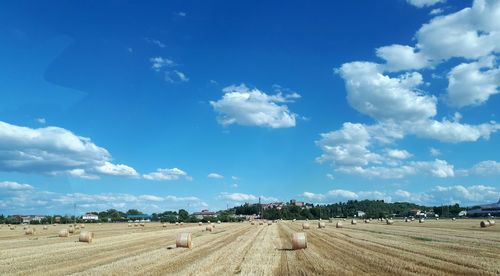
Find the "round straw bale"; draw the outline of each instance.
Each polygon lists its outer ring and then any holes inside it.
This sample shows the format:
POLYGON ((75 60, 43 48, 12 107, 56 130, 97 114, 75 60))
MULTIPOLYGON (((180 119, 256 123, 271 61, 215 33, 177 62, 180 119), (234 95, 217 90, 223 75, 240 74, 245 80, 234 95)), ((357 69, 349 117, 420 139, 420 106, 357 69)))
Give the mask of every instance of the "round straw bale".
POLYGON ((391 219, 387 219, 386 222, 387 225, 391 225, 395 222, 391 219))
POLYGON ((192 249, 192 240, 191 233, 179 233, 176 238, 176 247, 180 247, 192 249))
POLYGON ((308 222, 304 222, 302 225, 303 229, 310 229, 310 224, 308 222))
POLYGON ((457 218, 452 218, 452 221, 455 221, 456 219, 457 218))
POLYGON ((69 235, 69 231, 66 229, 62 229, 63 230, 60 230, 58 235, 60 236, 58 237, 68 237, 69 235))
POLYGON ((259 225, 263 225, 264 224, 263 221, 259 221, 259 225))
POLYGON ((77 225, 76 225, 73 227, 77 230, 79 230, 81 228, 77 225))
POLYGON ((434 218, 437 220, 439 220, 439 217, 434 218))
POLYGON ((43 226, 43 230, 47 230, 48 228, 48 226, 43 226))
POLYGON ((306 249, 307 247, 307 238, 306 233, 300 232, 298 233, 293 233, 292 236, 292 249, 295 250, 302 249, 306 249))
POLYGON ((420 218, 419 221, 419 223, 424 223, 425 221, 425 219, 424 218, 420 218))
POLYGON ((213 230, 213 229, 212 225, 208 224, 205 229, 207 231, 212 232, 213 230))
POLYGON ((102 225, 102 223, 98 223, 98 225, 102 225))
POLYGON ((89 231, 82 231, 79 236, 79 241, 82 242, 92 243, 94 237, 94 233, 89 231))
POLYGON ((405 222, 410 222, 411 220, 407 218, 405 218, 405 222))
POLYGON ((412 217, 410 220, 413 221, 416 219, 412 217))
POLYGON ((74 228, 73 227, 69 227, 68 230, 69 233, 72 234, 75 232, 74 228))
POLYGON ((354 219, 352 219, 351 222, 352 225, 356 225, 357 223, 358 222, 354 219))
POLYGON ((268 221, 267 225, 268 223, 268 227, 269 226, 273 224, 273 222, 272 221, 268 221))
POLYGON ((209 220, 206 222, 210 224, 212 222, 209 220))
POLYGON ((165 224, 164 222, 162 225, 163 228, 166 228, 167 226, 166 222, 165 224))
POLYGON ((326 228, 326 226, 325 222, 321 221, 319 221, 318 224, 318 228, 326 228))
POLYGON ((10 230, 15 230, 15 228, 16 227, 12 226, 11 225, 10 230))
POLYGON ((140 225, 141 227, 145 227, 145 223, 140 223, 140 225))
POLYGON ((363 221, 366 223, 370 223, 370 220, 366 219, 363 221))
POLYGON ((291 221, 295 222, 297 220, 295 218, 291 221))
POLYGON ((80 228, 83 228, 81 229, 85 228, 85 225, 84 224, 80 224, 80 228))
POLYGON ((490 223, 490 226, 494 226, 495 225, 495 221, 491 219, 487 221, 490 223))
POLYGON ((178 226, 180 224, 177 222, 175 222, 175 225, 178 226))
POLYGON ((25 230, 25 234, 28 235, 34 235, 35 233, 36 232, 34 228, 28 228, 25 230))
POLYGON ((344 218, 343 217, 343 221, 346 221, 348 219, 344 218))
POLYGON ((255 222, 253 221, 251 221, 251 225, 255 225, 255 222))
POLYGON ((481 221, 480 223, 480 227, 484 228, 490 226, 490 222, 488 221, 481 221))
POLYGON ((201 226, 204 224, 201 222, 199 222, 198 225, 201 226))
POLYGON ((134 227, 138 227, 139 226, 138 223, 134 223, 134 227))
POLYGON ((219 220, 218 219, 217 224, 221 224, 221 221, 219 220))
POLYGON ((343 225, 341 221, 339 221, 338 223, 337 221, 336 228, 343 228, 343 225))
POLYGON ((23 230, 27 230, 28 228, 28 226, 24 225, 23 228, 23 230))
POLYGON ((180 225, 183 225, 185 223, 181 222, 180 221, 180 225))

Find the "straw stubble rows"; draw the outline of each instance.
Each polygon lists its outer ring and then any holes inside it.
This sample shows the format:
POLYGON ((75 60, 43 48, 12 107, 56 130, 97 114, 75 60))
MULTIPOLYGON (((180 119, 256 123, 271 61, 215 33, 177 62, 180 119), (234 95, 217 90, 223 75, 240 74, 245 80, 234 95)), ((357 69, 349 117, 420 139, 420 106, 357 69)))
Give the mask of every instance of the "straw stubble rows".
POLYGON ((0 230, 0 274, 45 274, 56 275, 79 274, 85 275, 160 274, 201 275, 237 274, 248 275, 309 275, 320 274, 339 275, 382 274, 412 275, 416 274, 435 275, 500 275, 500 227, 480 229, 476 220, 462 220, 454 222, 442 220, 423 224, 397 221, 392 225, 376 223, 352 225, 344 222, 344 228, 335 228, 335 222, 326 224, 326 228, 319 229, 315 223, 311 221, 311 229, 302 230, 302 222, 284 221, 272 224, 226 223, 216 225, 212 232, 205 231, 205 225, 187 224, 177 226, 168 224, 166 228, 158 223, 149 223, 144 227, 129 227, 125 224, 87 224, 85 231, 92 231, 96 236, 91 244, 78 242, 78 233, 66 238, 58 238, 58 232, 66 226, 49 226, 47 231, 38 226, 35 235, 26 236, 21 228, 13 230, 3 226, 0 230), (308 242, 306 250, 292 250, 291 234, 306 231, 308 242), (192 232, 193 249, 175 248, 176 235, 183 232, 192 232))

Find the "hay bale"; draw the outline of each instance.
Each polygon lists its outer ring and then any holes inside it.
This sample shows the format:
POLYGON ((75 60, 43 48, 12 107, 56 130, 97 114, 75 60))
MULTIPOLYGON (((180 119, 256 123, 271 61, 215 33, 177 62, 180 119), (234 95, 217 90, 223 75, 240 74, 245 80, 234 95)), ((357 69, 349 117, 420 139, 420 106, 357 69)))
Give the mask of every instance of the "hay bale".
POLYGON ((221 221, 219 220, 218 219, 217 224, 221 224, 221 221))
POLYGON ((293 233, 292 236, 292 249, 295 250, 302 249, 306 249, 307 247, 307 238, 306 233, 300 232, 298 233, 293 233))
POLYGON ((94 238, 94 233, 89 231, 82 231, 79 236, 79 242, 83 242, 92 243, 92 242, 94 238))
POLYGON ((145 227, 145 223, 140 223, 140 225, 141 227, 145 227))
POLYGON ((80 224, 80 228, 84 229, 85 227, 85 225, 84 224, 80 224))
POLYGON ((48 230, 48 226, 43 226, 43 230, 48 230))
POLYGON ((16 229, 15 226, 11 226, 10 229, 11 230, 15 230, 16 229))
POLYGON ((23 230, 27 230, 28 228, 28 226, 24 225, 23 228, 23 230))
POLYGON ((79 230, 81 228, 77 225, 76 225, 73 227, 77 230, 79 230))
POLYGON ((132 227, 132 224, 130 223, 128 223, 128 227, 132 227))
POLYGON ((302 225, 303 229, 310 229, 310 224, 308 222, 304 222, 302 225))
POLYGON ((351 222, 352 225, 356 225, 357 223, 358 222, 354 219, 352 219, 351 222))
POLYGON ((491 219, 487 221, 490 223, 490 226, 494 226, 495 225, 495 221, 491 219))
POLYGON ((419 221, 419 223, 424 223, 425 221, 425 219, 424 218, 420 218, 419 221))
POLYGON ((184 223, 182 222, 180 222, 181 227, 184 223))
POLYGON ((201 226, 204 224, 201 222, 199 222, 198 225, 201 226))
POLYGON ((339 221, 338 223, 337 221, 336 228, 343 228, 343 225, 341 221, 339 221))
POLYGON ((370 220, 366 219, 363 221, 366 223, 370 223, 370 220))
POLYGON ((439 218, 437 217, 434 219, 439 220, 439 218))
POLYGON ((61 231, 60 229, 58 236, 61 237, 68 237, 69 235, 69 231, 66 229, 62 229, 61 231))
POLYGON ((348 219, 344 218, 343 217, 343 221, 346 221, 348 219))
POLYGON ((297 220, 295 218, 291 221, 295 222, 297 220))
POLYGON ((251 221, 251 225, 255 225, 255 222, 253 221, 251 221))
POLYGON ((27 228, 25 231, 25 235, 34 235, 36 231, 35 230, 34 228, 27 228))
POLYGON ((395 222, 391 219, 387 219, 386 222, 387 225, 391 225, 395 222))
POLYGON ((183 248, 187 248, 191 249, 192 247, 192 240, 191 233, 179 233, 176 238, 176 246, 177 248, 181 247, 183 248))
POLYGON ((268 221, 267 225, 268 223, 268 227, 269 226, 273 224, 273 222, 272 221, 268 221))
POLYGON ((405 218, 405 222, 411 222, 411 220, 407 218, 405 218))
POLYGON ((69 227, 68 230, 69 233, 72 234, 75 232, 74 228, 73 227, 69 227))
POLYGON ((452 218, 452 221, 455 221, 456 219, 457 218, 452 218))
POLYGON ((263 225, 263 221, 259 221, 259 225, 263 225))
POLYGON ((162 225, 163 228, 166 228, 167 226, 166 222, 165 224, 164 222, 162 225))
POLYGON ((481 221, 480 224, 481 229, 482 228, 489 227, 490 226, 490 222, 488 221, 481 221))
POLYGON ((212 224, 211 226, 210 224, 206 226, 205 230, 210 232, 214 231, 213 230, 212 224))
POLYGON ((318 224, 318 228, 326 228, 326 226, 325 222, 321 221, 319 221, 318 224))
POLYGON ((333 223, 334 221, 333 217, 332 219, 331 217, 329 220, 329 223, 333 223))
POLYGON ((416 219, 412 217, 411 220, 412 221, 414 221, 416 219))
POLYGON ((134 223, 134 227, 138 227, 140 225, 138 223, 134 223))
POLYGON ((55 227, 56 225, 54 222, 53 226, 55 227))

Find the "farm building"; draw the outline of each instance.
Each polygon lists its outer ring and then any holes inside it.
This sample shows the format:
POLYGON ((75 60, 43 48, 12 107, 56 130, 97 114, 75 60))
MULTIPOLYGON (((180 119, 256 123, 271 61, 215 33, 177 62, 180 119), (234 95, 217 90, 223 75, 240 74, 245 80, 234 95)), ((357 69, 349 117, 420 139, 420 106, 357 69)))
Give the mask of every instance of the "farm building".
POLYGON ((82 216, 82 220, 88 220, 97 221, 99 219, 98 215, 90 213, 88 213, 82 216))
POLYGON ((215 212, 211 212, 205 209, 200 212, 194 212, 193 215, 194 216, 198 219, 202 219, 206 217, 215 217, 217 216, 215 212))
POLYGON ((127 215, 126 219, 127 218, 129 220, 151 220, 151 215, 145 214, 141 214, 137 215, 127 215))
POLYGON ((500 200, 496 203, 490 204, 480 205, 478 209, 470 210, 466 213, 470 216, 489 216, 487 215, 496 216, 500 216, 500 200))

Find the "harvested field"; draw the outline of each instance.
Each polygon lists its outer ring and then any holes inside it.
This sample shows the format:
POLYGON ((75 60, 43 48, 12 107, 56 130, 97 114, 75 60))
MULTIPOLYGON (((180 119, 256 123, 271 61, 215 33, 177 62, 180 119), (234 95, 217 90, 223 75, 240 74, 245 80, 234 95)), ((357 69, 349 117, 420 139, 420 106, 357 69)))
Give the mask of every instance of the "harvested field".
POLYGON ((65 225, 50 226, 44 231, 38 231, 33 235, 25 236, 22 227, 12 230, 6 227, 0 228, 0 275, 36 274, 63 275, 71 274, 88 275, 156 274, 201 275, 231 274, 254 275, 353 275, 367 274, 386 275, 496 275, 500 274, 500 226, 481 228, 478 220, 446 220, 406 223, 397 218, 392 225, 377 221, 353 225, 344 222, 343 228, 336 228, 334 224, 327 224, 326 228, 312 227, 303 231, 302 221, 282 221, 269 225, 252 225, 248 223, 222 223, 211 232, 205 231, 205 226, 186 223, 182 225, 149 223, 144 227, 128 227, 128 223, 104 224, 86 224, 86 230, 95 233, 93 243, 80 243, 78 234, 71 235, 67 238, 59 238, 58 233, 65 225), (291 237, 294 232, 307 232, 307 249, 292 251, 291 237), (176 248, 177 233, 192 233, 193 248, 176 248))

